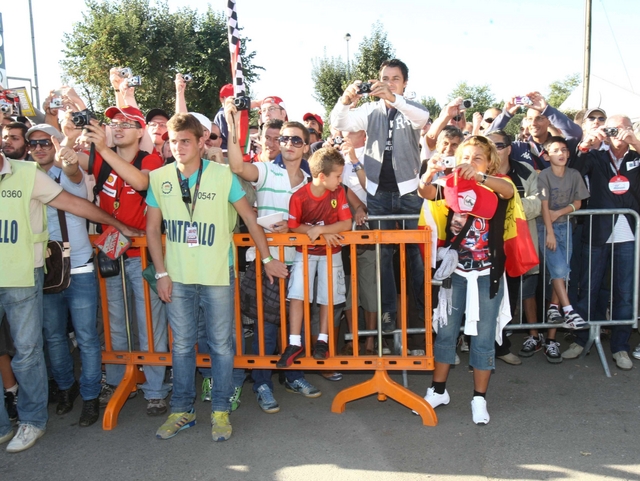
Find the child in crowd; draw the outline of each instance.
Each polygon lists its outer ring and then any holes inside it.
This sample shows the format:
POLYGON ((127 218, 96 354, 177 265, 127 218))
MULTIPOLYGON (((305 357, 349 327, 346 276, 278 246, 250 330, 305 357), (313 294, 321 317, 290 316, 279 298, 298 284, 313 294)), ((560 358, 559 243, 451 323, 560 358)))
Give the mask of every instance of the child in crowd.
MULTIPOLYGON (((340 152, 333 148, 322 148, 315 152, 309 160, 309 164, 313 180, 294 193, 290 200, 288 225, 292 232, 307 234, 312 242, 322 236, 332 252, 333 282, 333 305, 345 302, 346 289, 341 254, 341 239, 340 232, 350 230, 352 217, 342 185, 342 175, 344 164, 344 159, 340 152)), ((289 342, 276 367, 287 367, 303 354, 301 335, 304 310, 304 261, 301 247, 296 247, 296 254, 288 288, 288 298, 290 302, 290 331, 289 342)), ((315 359, 326 359, 328 355, 328 279, 326 247, 322 245, 308 247, 308 273, 309 285, 308 300, 313 301, 313 281, 317 270, 318 276, 317 301, 320 307, 320 332, 312 354, 315 359)))
MULTIPOLYGON (((552 287, 551 301, 547 314, 547 323, 552 324, 561 324, 568 329, 582 329, 589 326, 572 307, 567 294, 565 283, 570 272, 569 261, 572 252, 571 233, 568 229, 567 215, 581 208, 581 201, 589 197, 584 181, 578 171, 566 166, 570 156, 570 151, 566 140, 559 136, 552 136, 544 145, 544 159, 550 162, 550 168, 540 172, 538 182, 542 216, 537 219, 538 234, 540 250, 546 260, 546 268, 550 276, 552 287), (559 304, 563 306, 564 316, 559 312, 559 304)), ((559 345, 555 340, 555 329, 550 329, 548 335, 546 353, 548 360, 562 361, 558 350, 559 345)))

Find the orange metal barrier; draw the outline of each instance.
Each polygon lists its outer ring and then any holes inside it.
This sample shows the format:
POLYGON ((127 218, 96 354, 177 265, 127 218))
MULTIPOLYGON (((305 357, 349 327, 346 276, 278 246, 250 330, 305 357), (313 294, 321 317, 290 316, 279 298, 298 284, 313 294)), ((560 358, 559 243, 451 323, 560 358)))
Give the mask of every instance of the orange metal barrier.
MULTIPOLYGON (((350 356, 338 355, 334 339, 334 310, 329 308, 329 359, 315 360, 311 354, 310 304, 307 298, 304 302, 305 357, 297 359, 289 369, 304 370, 332 370, 373 371, 373 378, 357 385, 346 388, 336 395, 332 404, 332 412, 343 413, 347 402, 375 394, 381 402, 389 397, 417 412, 421 417, 424 425, 436 426, 437 418, 433 409, 422 397, 410 391, 390 378, 387 370, 434 370, 434 362, 431 323, 431 270, 426 267, 424 276, 425 336, 425 356, 409 356, 407 350, 407 293, 406 244, 427 244, 424 266, 430 266, 430 230, 375 231, 352 231, 343 233, 343 245, 351 250, 351 280, 353 325, 358 326, 357 246, 361 244, 375 245, 379 265, 381 244, 397 244, 400 250, 400 274, 401 298, 398 330, 402 340, 402 348, 399 354, 382 356, 380 342, 378 356, 363 356, 358 351, 358 334, 355 328, 353 334, 354 355, 350 356)), ((102 356, 104 364, 126 364, 124 376, 104 412, 103 429, 110 430, 116 426, 118 414, 131 392, 136 391, 136 384, 144 382, 144 374, 138 367, 144 365, 172 366, 171 353, 156 353, 153 344, 153 335, 149 335, 149 352, 131 351, 112 351, 110 335, 108 307, 105 280, 99 276, 105 335, 105 349, 102 356)), ((249 369, 274 369, 279 356, 264 354, 264 338, 260 335, 258 354, 244 354, 242 347, 242 317, 240 313, 240 277, 236 276, 235 296, 236 352, 234 367, 249 369)), ((268 234, 269 245, 279 247, 280 259, 284 259, 284 246, 302 246, 305 259, 304 265, 305 281, 304 292, 308 292, 308 275, 307 250, 309 245, 322 245, 324 241, 311 242, 306 234, 268 234)), ((257 252, 256 267, 256 288, 258 300, 262 298, 262 264, 257 252)), ((287 319, 285 292, 287 279, 280 279, 280 299, 281 319, 287 319)), ((145 302, 147 309, 146 327, 148 333, 152 332, 149 286, 145 281, 145 302)), ((236 255, 238 247, 254 246, 250 234, 235 234, 236 255)), ((333 306, 332 271, 332 260, 330 252, 327 257, 329 279, 328 296, 329 306, 333 306)), ((258 333, 265 333, 262 304, 258 302, 258 333)), ((211 367, 209 355, 197 354, 197 367, 211 367)), ((287 346, 288 334, 283 322, 281 332, 281 346, 287 346)), ((145 248, 141 248, 142 268, 146 267, 150 261, 145 248)), ((146 238, 134 238, 132 247, 146 247, 146 238)), ((380 313, 378 313, 378 329, 380 333, 380 313)), ((169 329, 169 350, 171 347, 171 333, 169 329)))

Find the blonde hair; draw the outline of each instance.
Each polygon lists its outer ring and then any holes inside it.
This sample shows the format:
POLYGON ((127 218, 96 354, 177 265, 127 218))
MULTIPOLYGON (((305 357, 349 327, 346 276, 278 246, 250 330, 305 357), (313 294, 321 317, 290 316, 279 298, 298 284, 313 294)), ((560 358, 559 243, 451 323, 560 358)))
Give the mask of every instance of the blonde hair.
POLYGON ((460 165, 463 151, 466 146, 476 146, 481 148, 489 161, 486 174, 489 175, 493 175, 497 173, 501 162, 494 144, 486 137, 478 135, 469 137, 462 142, 456 151, 456 165, 460 165))
POLYGON ((317 150, 308 161, 311 174, 313 178, 317 178, 321 173, 328 177, 337 166, 343 167, 345 164, 344 158, 338 150, 332 147, 328 147, 317 150))

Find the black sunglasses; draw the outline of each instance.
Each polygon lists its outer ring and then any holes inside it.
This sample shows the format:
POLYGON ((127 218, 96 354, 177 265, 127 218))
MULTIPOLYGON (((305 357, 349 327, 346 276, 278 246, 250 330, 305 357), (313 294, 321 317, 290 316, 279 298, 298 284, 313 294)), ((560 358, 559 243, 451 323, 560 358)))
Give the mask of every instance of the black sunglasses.
POLYGON ((189 180, 187 179, 182 179, 180 182, 180 186, 182 198, 183 202, 186 203, 190 204, 192 202, 191 198, 191 194, 189 186, 189 180))
POLYGON ((41 149, 48 150, 53 147, 53 143, 48 139, 43 139, 41 140, 29 140, 29 144, 31 148, 37 149, 37 146, 40 145, 41 149))
POLYGON ((494 144, 497 150, 502 150, 504 149, 509 146, 505 143, 499 142, 495 142, 494 144))
POLYGON ((459 122, 462 118, 462 116, 461 115, 457 115, 453 117, 453 120, 457 122, 459 122))
POLYGON ((210 135, 209 139, 212 140, 218 140, 219 136, 219 135, 214 133, 210 133, 210 135))
POLYGON ((279 139, 279 143, 283 145, 285 145, 290 141, 293 147, 299 148, 303 146, 304 145, 304 141, 301 137, 297 136, 280 136, 279 139))
POLYGON ((493 122, 494 120, 495 119, 490 117, 485 119, 484 118, 484 122, 488 123, 489 124, 493 122))
POLYGON ((587 117, 587 119, 592 122, 597 120, 601 122, 605 122, 606 121, 606 117, 600 116, 596 117, 594 116, 591 116, 587 117))

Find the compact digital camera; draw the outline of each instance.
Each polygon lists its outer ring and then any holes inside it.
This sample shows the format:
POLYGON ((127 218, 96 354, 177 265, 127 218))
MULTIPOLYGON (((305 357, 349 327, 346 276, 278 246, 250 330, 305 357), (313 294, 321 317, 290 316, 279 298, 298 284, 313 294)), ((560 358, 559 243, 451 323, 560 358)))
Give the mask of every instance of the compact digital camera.
POLYGON ((132 72, 131 68, 125 67, 127 68, 124 68, 120 69, 119 73, 121 77, 127 78, 131 77, 133 75, 132 72))
POLYGON ((136 87, 140 86, 142 82, 140 76, 134 76, 127 79, 127 83, 128 87, 136 87))
POLYGON ((333 142, 334 146, 338 146, 343 144, 344 140, 342 137, 338 136, 337 136, 333 138, 333 142))
POLYGON ((466 99, 464 100, 463 100, 461 105, 461 109, 469 109, 473 107, 474 105, 474 101, 471 99, 466 99))
POLYGON ((357 92, 357 94, 362 95, 367 95, 371 92, 372 84, 373 83, 367 82, 362 82, 359 86, 359 88, 357 92))
POLYGON ((615 137, 618 135, 619 131, 619 129, 615 127, 608 127, 610 128, 605 127, 603 130, 606 136, 609 137, 615 137))
POLYGON ((238 111, 245 110, 249 110, 251 105, 251 101, 250 97, 246 96, 242 96, 234 99, 234 104, 236 108, 238 111))
POLYGON ((525 96, 518 96, 516 97, 515 98, 515 104, 518 105, 522 106, 526 105, 530 105, 533 103, 532 102, 529 97, 525 96))
POLYGON ((63 102, 61 98, 52 98, 51 102, 50 103, 50 108, 53 109, 58 109, 63 107, 63 102))
POLYGON ((191 82, 193 80, 193 76, 190 74, 184 74, 183 76, 183 80, 186 82, 191 82))
POLYGON ((90 124, 90 119, 98 119, 90 109, 86 109, 81 111, 72 113, 72 121, 76 128, 83 128, 90 124))
POLYGON ((0 113, 1 113, 6 116, 11 116, 13 113, 13 106, 9 103, 4 100, 0 100, 0 113))

